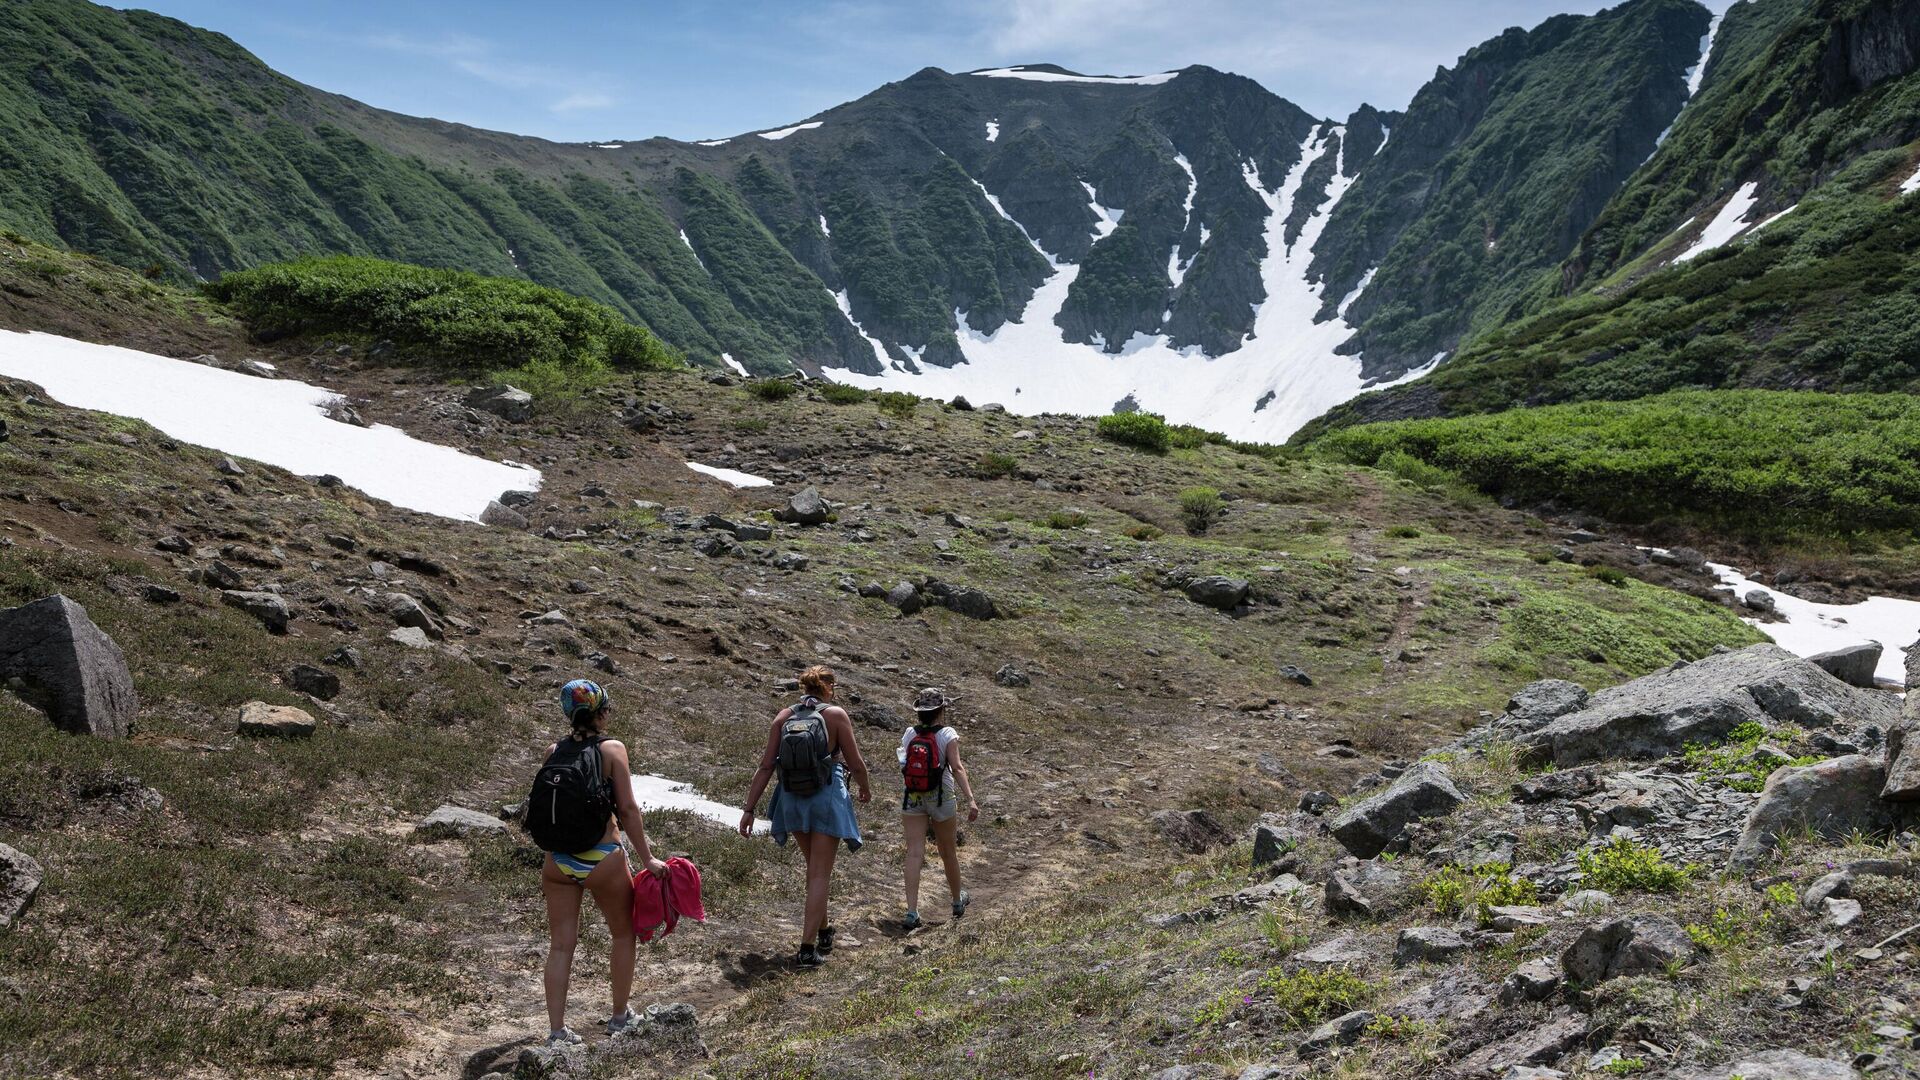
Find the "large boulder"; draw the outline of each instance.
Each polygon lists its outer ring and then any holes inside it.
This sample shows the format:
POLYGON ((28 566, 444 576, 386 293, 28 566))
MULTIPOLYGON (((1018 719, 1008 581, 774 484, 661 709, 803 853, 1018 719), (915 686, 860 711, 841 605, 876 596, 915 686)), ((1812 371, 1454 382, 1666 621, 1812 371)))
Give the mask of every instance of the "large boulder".
POLYGON ((93 623, 83 606, 59 594, 0 612, 0 679, 42 711, 61 729, 76 733, 116 738, 125 736, 139 706, 123 653, 113 640, 93 623))
MULTIPOLYGON (((1920 725, 1910 716, 1904 725, 1895 728, 1889 733, 1886 777, 1881 794, 1881 798, 1902 802, 1920 800, 1920 725)), ((1920 695, 1910 691, 1910 701, 1920 695)))
POLYGON ((779 520, 796 525, 817 525, 827 522, 832 512, 831 505, 823 498, 815 487, 810 486, 790 497, 786 506, 775 511, 774 516, 779 520))
POLYGON ((1859 1075, 1848 1062, 1829 1058, 1816 1058, 1793 1049, 1775 1049, 1745 1055, 1736 1060, 1722 1065, 1686 1067, 1667 1073, 1668 1080, 1793 1080, 1854 1080, 1859 1075))
POLYGON ((924 590, 936 603, 966 617, 982 620, 994 619, 998 614, 997 606, 989 594, 976 588, 952 585, 936 580, 929 580, 924 590))
POLYGON ((283 598, 274 593, 236 590, 227 590, 222 593, 223 602, 254 617, 272 634, 286 634, 293 614, 283 598))
POLYGON ((448 804, 443 804, 416 825, 414 834, 428 839, 503 834, 509 830, 507 824, 497 816, 448 804))
POLYGON ((1514 694, 1506 705, 1510 725, 1524 730, 1533 730, 1551 721, 1586 706, 1590 695, 1584 687, 1566 680, 1544 679, 1529 684, 1514 694))
POLYGON ((1852 686, 1869 689, 1875 688, 1875 673, 1884 648, 1877 642, 1867 642, 1810 656, 1808 661, 1852 686))
POLYGON ((237 733, 257 737, 310 738, 318 726, 313 716, 303 710, 288 706, 277 706, 258 701, 245 703, 241 708, 237 724, 237 733))
POLYGON ((479 516, 480 522, 485 525, 516 530, 527 530, 530 526, 530 520, 520 511, 495 500, 490 502, 479 516))
POLYGON ((1635 913, 1586 928, 1562 955, 1562 966, 1567 978, 1574 983, 1590 986, 1618 977, 1664 973, 1676 964, 1684 966, 1697 958, 1700 950, 1676 921, 1664 915, 1635 913))
POLYGON ((1659 758, 1683 749, 1688 743, 1714 744, 1743 722, 1823 727, 1844 718, 1856 725, 1891 725, 1898 717, 1898 706, 1889 696, 1850 686, 1817 666, 1774 645, 1755 645, 1650 675, 1594 694, 1586 707, 1559 717, 1519 739, 1529 756, 1564 767, 1613 758, 1659 758))
POLYGON ((1152 821, 1163 838, 1173 846, 1188 853, 1199 854, 1231 842, 1232 835, 1204 810, 1194 809, 1186 811, 1162 810, 1152 815, 1152 821))
POLYGON ((1759 864, 1777 844, 1779 837, 1807 829, 1830 838, 1855 832, 1884 833, 1898 827, 1910 814, 1910 807, 1881 799, 1888 777, 1884 761, 1856 753, 1804 766, 1777 769, 1771 774, 1752 809, 1732 853, 1732 866, 1745 869, 1759 864))
POLYGON ((475 387, 465 397, 464 404, 470 408, 498 416, 510 422, 523 422, 533 417, 533 398, 530 393, 508 385, 488 387, 475 387))
POLYGON ((1246 603, 1250 590, 1250 584, 1247 580, 1216 575, 1197 578, 1186 584, 1184 590, 1188 598, 1193 602, 1220 610, 1232 612, 1246 603))
POLYGON ((1376 793, 1342 813, 1331 825, 1332 834, 1351 852, 1362 859, 1370 859, 1386 848, 1408 824, 1420 819, 1446 815, 1466 800, 1465 796, 1453 782, 1446 766, 1433 762, 1421 762, 1410 768, 1384 790, 1376 793))
POLYGON ((44 876, 41 865, 28 855, 4 844, 0 844, 0 931, 9 928, 25 913, 37 894, 44 876))

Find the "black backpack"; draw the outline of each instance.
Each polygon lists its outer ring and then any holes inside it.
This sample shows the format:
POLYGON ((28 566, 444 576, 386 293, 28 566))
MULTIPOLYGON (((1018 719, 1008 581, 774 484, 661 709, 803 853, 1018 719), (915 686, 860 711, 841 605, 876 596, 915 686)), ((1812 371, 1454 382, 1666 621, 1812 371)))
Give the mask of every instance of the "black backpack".
POLYGON ((780 787, 787 793, 800 797, 810 796, 829 786, 833 778, 833 766, 829 756, 829 741, 825 718, 818 704, 810 699, 795 706, 782 726, 777 753, 780 787))
POLYGON ((611 785, 605 777, 599 735, 583 741, 563 736, 536 775, 527 801, 525 827, 536 844, 545 851, 570 854, 590 850, 602 841, 615 806, 611 785))

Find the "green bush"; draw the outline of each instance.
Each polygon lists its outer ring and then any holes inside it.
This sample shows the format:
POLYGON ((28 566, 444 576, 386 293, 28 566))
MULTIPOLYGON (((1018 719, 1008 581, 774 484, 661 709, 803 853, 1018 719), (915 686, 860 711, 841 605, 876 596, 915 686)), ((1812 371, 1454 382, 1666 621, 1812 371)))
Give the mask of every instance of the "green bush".
POLYGON ((1055 530, 1067 530, 1080 528, 1085 525, 1088 519, 1086 514, 1078 511, 1054 510, 1038 522, 1044 527, 1055 530))
POLYGON ((1096 431, 1099 436, 1110 441, 1156 453, 1166 453, 1171 446, 1171 433, 1163 418, 1151 413, 1134 412, 1116 414, 1100 417, 1096 423, 1096 431))
POLYGON ((1290 974, 1275 967, 1263 975, 1258 984, 1258 989, 1271 995, 1276 1006, 1300 1025, 1317 1023, 1331 1017, 1347 1013, 1371 1000, 1377 991, 1374 984, 1346 970, 1311 971, 1307 969, 1290 974))
POLYGON ((763 401, 774 402, 786 400, 798 394, 799 388, 794 381, 783 379, 759 379, 746 384, 747 391, 753 396, 763 401))
POLYGON ((976 476, 983 479, 1000 479, 1014 474, 1019 466, 1018 459, 1008 454, 996 452, 989 452, 982 455, 975 463, 973 471, 976 476))
POLYGON ((305 259, 230 273, 204 287, 209 295, 232 308, 262 335, 330 335, 392 341, 401 354, 475 371, 509 374, 519 382, 539 384, 542 393, 591 385, 615 370, 660 370, 682 366, 678 353, 604 305, 523 280, 487 277, 463 271, 426 268, 353 255, 305 259))
POLYGON ((1385 530, 1385 535, 1391 538, 1402 539, 1409 539, 1421 537, 1422 532, 1419 528, 1408 525, 1394 525, 1385 530))
POLYGON ((1128 537, 1137 541, 1145 542, 1160 538, 1165 533, 1159 527, 1144 523, 1129 528, 1124 532, 1128 537))
POLYGON ((1179 504, 1182 520, 1188 532, 1194 535, 1204 535, 1224 513, 1225 505, 1218 491, 1212 487, 1196 486, 1182 491, 1179 495, 1179 504))
POLYGON ((1668 863, 1656 848, 1639 844, 1624 837, 1616 837, 1599 849, 1579 852, 1577 863, 1584 876, 1583 885, 1608 891, 1672 892, 1681 889, 1691 875, 1689 868, 1668 863))
POLYGON ((859 387, 838 383, 826 383, 820 390, 821 397, 830 404, 841 405, 857 404, 868 400, 871 395, 869 391, 859 387))
POLYGON ((1628 577, 1624 572, 1616 568, 1602 565, 1597 565, 1589 568, 1585 571, 1588 576, 1613 587, 1623 589, 1627 587, 1628 577))
POLYGON ((1210 443, 1226 444, 1225 436, 1191 425, 1168 425, 1169 445, 1174 449, 1197 449, 1210 443))
POLYGON ((921 399, 914 394, 897 391, 878 391, 871 394, 872 399, 881 411, 898 418, 905 418, 913 415, 921 399))

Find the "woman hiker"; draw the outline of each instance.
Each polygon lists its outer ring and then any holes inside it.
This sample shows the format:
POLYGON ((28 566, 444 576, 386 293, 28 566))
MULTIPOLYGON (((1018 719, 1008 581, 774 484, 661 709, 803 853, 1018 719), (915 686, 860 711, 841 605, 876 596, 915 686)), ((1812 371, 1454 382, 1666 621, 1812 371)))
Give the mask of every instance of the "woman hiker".
POLYGON ((610 1035, 624 1031, 640 1019, 628 1004, 635 970, 636 944, 632 920, 633 876, 621 838, 622 828, 637 850, 640 863, 653 875, 665 877, 668 866, 653 856, 640 811, 632 792, 629 756, 623 742, 605 738, 612 709, 606 690, 589 680, 574 680, 561 688, 561 705, 572 730, 552 745, 529 797, 526 824, 535 841, 548 851, 541 877, 551 935, 544 973, 544 987, 550 1027, 549 1046, 582 1042, 564 1023, 572 960, 578 937, 583 893, 591 893, 611 932, 612 1015, 606 1026, 610 1035))
POLYGON ((827 920, 829 886, 838 846, 843 840, 852 852, 863 845, 846 781, 849 773, 858 786, 860 803, 870 802, 869 776, 846 711, 830 703, 835 689, 835 673, 823 666, 813 666, 799 679, 807 696, 774 717, 760 765, 754 777, 739 826, 741 836, 750 836, 758 802, 777 772, 780 780, 767 811, 775 842, 784 845, 790 835, 805 857, 807 886, 802 939, 795 962, 802 967, 818 967, 834 947, 834 930, 827 920))
POLYGON ((944 723, 946 709, 955 701, 937 687, 920 690, 913 704, 915 724, 903 732, 898 754, 904 777, 905 792, 901 809, 906 845, 905 877, 906 911, 902 924, 910 931, 922 925, 919 909, 920 878, 930 824, 943 862, 954 918, 964 915, 971 898, 962 885, 957 849, 957 812, 956 783, 967 804, 967 822, 977 821, 979 810, 959 750, 960 733, 944 723))

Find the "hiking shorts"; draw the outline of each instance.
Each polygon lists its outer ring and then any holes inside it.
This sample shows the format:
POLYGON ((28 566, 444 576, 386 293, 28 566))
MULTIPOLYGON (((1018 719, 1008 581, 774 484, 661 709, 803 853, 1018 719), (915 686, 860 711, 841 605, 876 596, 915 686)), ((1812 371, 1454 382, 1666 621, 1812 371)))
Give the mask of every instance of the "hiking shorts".
POLYGON ((936 823, 951 820, 957 815, 957 798, 950 792, 908 793, 904 795, 901 812, 903 816, 923 816, 936 823))

